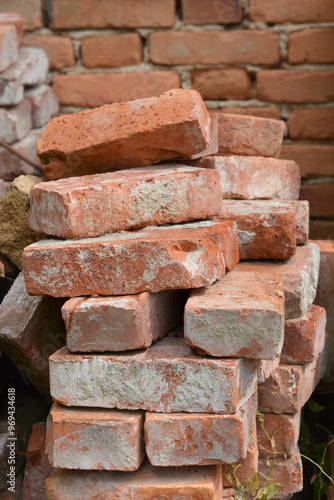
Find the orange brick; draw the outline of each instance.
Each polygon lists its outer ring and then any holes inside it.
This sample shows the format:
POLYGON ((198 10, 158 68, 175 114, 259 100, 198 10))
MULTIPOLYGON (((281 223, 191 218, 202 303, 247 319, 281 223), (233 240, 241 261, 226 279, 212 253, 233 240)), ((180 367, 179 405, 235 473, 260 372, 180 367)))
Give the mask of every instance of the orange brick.
POLYGON ((88 68, 102 68, 128 66, 140 64, 142 61, 142 43, 139 35, 135 33, 115 35, 100 36, 93 36, 82 39, 81 44, 81 52, 83 65, 88 68))
POLYGON ((173 27, 175 20, 175 0, 136 0, 129 3, 122 0, 99 0, 98 7, 95 0, 73 0, 66 2, 53 2, 53 17, 51 23, 51 29, 104 28, 112 27, 119 28, 154 27, 173 27))
POLYGON ((169 90, 180 87, 180 78, 177 72, 173 71, 154 71, 150 72, 107 73, 62 75, 53 77, 53 87, 61 105, 83 107, 95 107, 116 102, 134 100, 153 96, 157 96, 169 90))
POLYGON ((334 62, 334 28, 311 28, 292 33, 288 36, 288 60, 290 64, 321 63, 325 64, 334 62))
POLYGON ((313 0, 300 0, 291 2, 290 0, 280 0, 278 3, 277 0, 251 0, 249 15, 253 21, 257 21, 271 23, 310 23, 314 22, 318 23, 323 22, 329 22, 334 21, 334 0, 321 0, 321 2, 316 2, 313 0))
MULTIPOLYGON (((254 425, 249 433, 249 445, 247 454, 245 458, 233 465, 238 467, 236 471, 236 477, 241 484, 242 485, 246 485, 250 481, 252 477, 258 470, 258 445, 257 440, 256 425, 254 425)), ((231 483, 226 475, 233 474, 233 466, 229 465, 222 465, 223 476, 222 480, 224 489, 231 487, 231 483)), ((235 496, 233 495, 233 500, 234 500, 235 496)))
MULTIPOLYGON (((288 129, 290 138, 296 140, 305 140, 309 139, 322 140, 326 140, 334 139, 334 108, 326 109, 320 109, 313 108, 311 109, 298 109, 291 111, 288 117, 288 129)), ((321 163, 319 160, 317 163, 321 163)))
POLYGON ((281 149, 280 156, 281 159, 293 160, 299 165, 302 178, 321 176, 334 176, 334 145, 304 144, 293 143, 291 144, 283 144, 281 149))
POLYGON ((301 414, 300 411, 292 415, 285 414, 281 415, 273 413, 263 413, 263 423, 257 418, 257 432, 258 440, 259 458, 274 457, 273 448, 270 440, 274 436, 275 444, 275 448, 278 454, 284 454, 289 455, 294 454, 298 451, 297 444, 299 436, 301 414), (267 434, 270 436, 268 440, 267 434))
POLYGON ((252 97, 252 86, 251 79, 247 71, 243 69, 230 68, 228 69, 196 70, 191 73, 192 83, 192 88, 201 93, 203 99, 246 99, 252 97))
POLYGON ((0 72, 2 72, 15 63, 18 59, 18 38, 16 30, 14 26, 6 25, 0 25, 0 72))
POLYGON ((21 15, 17 13, 11 12, 1 12, 0 15, 0 25, 11 25, 15 27, 19 41, 21 42, 23 35, 23 19, 21 15))
POLYGON ((22 43, 23 47, 33 47, 43 49, 46 53, 48 57, 51 70, 59 70, 65 67, 71 67, 75 66, 75 60, 73 44, 70 38, 61 36, 35 35, 27 35, 23 38, 22 43))
POLYGON ((216 0, 212 1, 200 0, 182 0, 182 8, 183 24, 193 24, 198 25, 214 23, 215 24, 219 23, 224 24, 237 23, 242 20, 241 0, 216 0))
POLYGON ((301 199, 308 200, 310 205, 310 213, 311 217, 323 217, 334 216, 334 183, 316 183, 318 184, 306 185, 301 185, 300 197, 301 199))
POLYGON ((0 13, 17 13, 21 15, 24 22, 23 26, 24 30, 32 31, 43 27, 42 10, 42 0, 31 0, 24 2, 21 0, 0 0, 0 13))
MULTIPOLYGON (((271 481, 280 485, 278 493, 274 496, 278 499, 284 499, 291 498, 291 494, 303 491, 303 475, 302 462, 299 453, 287 458, 276 457, 274 466, 273 468, 273 459, 269 459, 267 463, 267 458, 259 458, 259 474, 260 486, 263 486, 266 481, 266 477, 270 476, 271 481)), ((309 485, 305 486, 309 489, 309 485)))
POLYGON ((312 102, 317 103, 334 101, 334 95, 333 91, 334 83, 334 71, 320 71, 280 69, 276 70, 268 70, 258 72, 256 77, 257 91, 257 97, 261 100, 267 102, 280 102, 297 103, 312 102))
POLYGON ((275 33, 267 31, 240 31, 198 31, 194 32, 178 31, 159 32, 151 34, 149 38, 150 58, 153 63, 169 65, 186 64, 251 64, 274 65, 279 63, 280 58, 279 54, 278 35, 275 33))
POLYGON ((280 108, 274 108, 252 107, 225 107, 214 110, 215 109, 209 109, 209 112, 215 112, 231 114, 250 116, 265 118, 275 119, 279 120, 281 119, 280 108))

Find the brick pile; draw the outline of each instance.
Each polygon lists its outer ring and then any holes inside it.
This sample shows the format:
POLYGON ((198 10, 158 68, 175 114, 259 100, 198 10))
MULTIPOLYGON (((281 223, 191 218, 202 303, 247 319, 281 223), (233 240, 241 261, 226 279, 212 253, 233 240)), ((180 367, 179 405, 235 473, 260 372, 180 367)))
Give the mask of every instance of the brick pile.
MULTIPOLYGON (((0 100, 0 139, 10 145, 17 152, 23 155, 34 164, 39 165, 39 161, 36 152, 37 141, 40 137, 47 122, 57 113, 59 108, 57 98, 52 88, 46 84, 48 75, 49 63, 45 53, 41 48, 22 47, 23 29, 23 19, 19 14, 9 13, 0 13, 0 85, 1 89, 0 100)), ((19 174, 39 174, 38 170, 11 153, 5 148, 0 146, 0 198, 8 191, 10 184, 19 174)))
POLYGON ((272 460, 272 448, 255 413, 259 410, 263 413, 263 426, 271 436, 275 432, 278 455, 272 478, 281 485, 276 498, 284 499, 302 489, 302 464, 297 444, 301 410, 324 372, 326 310, 313 304, 317 288, 320 255, 318 245, 308 242, 308 203, 298 201, 300 182, 299 167, 292 161, 277 159, 283 139, 283 123, 272 119, 241 116, 209 114, 196 90, 174 90, 157 97, 120 103, 51 120, 37 146, 47 183, 36 184, 31 191, 31 208, 27 219, 32 229, 50 237, 27 247, 22 258, 27 293, 68 299, 62 307, 68 343, 49 358, 52 405, 47 424, 46 454, 56 471, 47 481, 47 499, 81 498, 180 498, 218 500, 235 497, 227 475, 238 463, 237 478, 243 485, 258 471, 266 474, 272 460))

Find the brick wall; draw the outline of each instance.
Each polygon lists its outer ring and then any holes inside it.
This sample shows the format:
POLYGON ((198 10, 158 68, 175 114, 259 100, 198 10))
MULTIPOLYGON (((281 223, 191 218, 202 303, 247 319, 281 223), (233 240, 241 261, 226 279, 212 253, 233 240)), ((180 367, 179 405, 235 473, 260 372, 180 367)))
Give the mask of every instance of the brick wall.
POLYGON ((311 238, 334 238, 334 0, 171 0, 20 0, 0 0, 0 11, 18 11, 24 16, 26 24, 25 46, 43 47, 49 56, 52 82, 64 112, 71 112, 108 103, 157 95, 169 89, 180 86, 200 90, 209 108, 285 119, 287 124, 281 157, 295 160, 300 164, 303 180, 302 196, 311 202, 311 238))

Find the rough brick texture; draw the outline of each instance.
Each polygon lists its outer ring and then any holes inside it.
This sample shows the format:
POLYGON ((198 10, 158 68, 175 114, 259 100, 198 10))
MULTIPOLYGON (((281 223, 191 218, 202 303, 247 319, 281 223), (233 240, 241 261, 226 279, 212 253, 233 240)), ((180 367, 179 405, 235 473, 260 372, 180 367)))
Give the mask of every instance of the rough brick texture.
POLYGON ((222 193, 218 171, 171 165, 160 167, 152 167, 81 177, 80 180, 71 178, 45 183, 31 192, 31 207, 28 218, 29 225, 35 230, 46 234, 63 238, 75 238, 100 236, 104 234, 140 228, 152 225, 162 225, 206 218, 219 214, 222 203, 222 193))
POLYGON ((247 99, 252 97, 252 85, 250 76, 245 69, 230 68, 228 69, 196 70, 191 73, 192 83, 192 88, 198 91, 202 95, 203 99, 247 99))
POLYGON ((261 384, 266 380, 267 380, 272 373, 278 366, 280 362, 280 356, 279 356, 274 359, 273 360, 269 359, 258 360, 258 383, 261 384))
POLYGON ((293 23, 314 23, 334 21, 334 15, 333 10, 334 4, 333 0, 321 0, 323 1, 318 3, 311 0, 303 0, 291 3, 289 0, 281 0, 278 5, 276 0, 251 0, 250 9, 250 16, 253 21, 257 21, 271 23, 284 23, 288 22, 293 23))
POLYGON ((289 35, 288 42, 288 59, 290 64, 325 63, 334 63, 334 56, 332 48, 334 45, 334 28, 310 28, 304 30, 298 31, 289 35))
MULTIPOLYGON (((294 455, 294 456, 286 458, 276 457, 275 464, 271 477, 272 481, 279 484, 279 490, 275 497, 278 500, 285 500, 291 497, 292 493, 297 493, 303 490, 303 471, 301 458, 299 454, 294 455)), ((266 458, 259 458, 259 471, 260 485, 263 486, 265 481, 264 477, 268 477, 273 464, 271 459, 269 459, 268 463, 266 458)))
POLYGON ((103 172, 110 170, 146 166, 181 155, 192 155, 200 153, 208 147, 210 135, 210 117, 199 94, 195 91, 174 90, 158 97, 123 103, 119 103, 72 115, 62 116, 48 123, 37 148, 44 173, 49 181, 65 177, 103 172))
POLYGON ((280 353, 283 345, 284 335, 284 297, 282 280, 281 276, 269 273, 247 273, 232 271, 211 286, 191 293, 186 305, 184 323, 184 333, 186 342, 201 353, 219 357, 238 357, 258 359, 275 359, 280 353))
POLYGON ((60 70, 67 67, 71 67, 75 66, 75 60, 73 44, 69 37, 44 35, 26 35, 22 42, 23 47, 33 47, 43 49, 48 57, 50 70, 60 70))
POLYGON ((92 470, 108 470, 129 471, 138 469, 145 455, 143 428, 144 424, 144 412, 140 411, 131 412, 127 411, 99 409, 67 408, 58 404, 54 404, 48 417, 47 426, 47 440, 46 451, 51 464, 58 468, 92 470))
MULTIPOLYGON (((300 109, 294 110, 289 114, 287 124, 288 122, 289 137, 294 140, 327 140, 334 139, 334 109, 300 109)), ((306 152, 310 155, 313 147, 317 148, 318 155, 321 151, 321 146, 304 145, 298 147, 303 147, 306 152)), ((332 166, 332 174, 334 174, 334 170, 332 166)), ((281 154, 281 156, 284 150, 284 145, 281 154)), ((330 148, 330 146, 325 146, 325 148, 330 148)))
POLYGON ((205 0, 182 0, 182 15, 184 24, 192 24, 199 25, 212 23, 216 24, 220 23, 224 24, 239 23, 242 19, 241 2, 238 0, 218 0, 209 3, 205 0))
POLYGON ((84 38, 81 43, 82 62, 85 67, 90 68, 103 68, 129 66, 140 64, 142 61, 142 44, 139 34, 132 34, 100 36, 95 36, 84 38))
POLYGON ((67 333, 67 348, 73 352, 90 352, 119 351, 146 348, 165 334, 173 330, 182 323, 185 301, 188 294, 181 291, 169 290, 153 294, 146 292, 136 295, 118 297, 92 298, 72 298, 64 304, 62 311, 67 333))
POLYGON ((272 413, 263 413, 263 422, 257 421, 257 430, 258 442, 259 458, 265 458, 274 456, 270 439, 274 437, 276 451, 281 455, 283 454, 288 455, 296 454, 298 451, 297 443, 298 443, 301 415, 299 411, 293 415, 280 415, 272 413), (269 440, 267 435, 269 435, 269 440))
POLYGON ((34 295, 44 294, 61 297, 72 297, 95 294, 104 295, 126 295, 147 291, 156 292, 167 289, 197 288, 214 282, 238 262, 238 247, 236 226, 234 222, 217 223, 205 221, 197 223, 144 229, 137 232, 125 232, 106 235, 98 238, 75 240, 44 240, 25 249, 23 256, 24 271, 28 293, 34 295))
POLYGON ((198 355, 185 343, 184 339, 172 338, 163 338, 144 351, 134 351, 128 354, 103 354, 99 355, 89 354, 71 354, 65 347, 50 357, 51 396, 57 401, 68 406, 81 406, 135 410, 142 409, 155 412, 170 413, 178 412, 231 414, 236 412, 250 397, 256 391, 257 385, 256 361, 246 359, 215 359, 198 355))

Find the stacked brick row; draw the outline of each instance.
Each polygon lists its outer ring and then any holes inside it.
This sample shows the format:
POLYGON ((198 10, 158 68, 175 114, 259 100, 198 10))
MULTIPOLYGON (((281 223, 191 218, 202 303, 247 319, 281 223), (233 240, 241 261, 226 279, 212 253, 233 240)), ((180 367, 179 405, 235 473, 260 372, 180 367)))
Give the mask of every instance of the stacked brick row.
POLYGON ((68 344, 50 357, 51 394, 54 400, 47 424, 47 453, 52 466, 59 469, 47 482, 48 499, 93 498, 95 494, 141 498, 197 498, 220 499, 234 496, 228 473, 238 463, 237 479, 244 484, 259 471, 266 476, 273 452, 263 429, 277 434, 277 461, 273 474, 280 486, 277 498, 285 498, 302 488, 302 467, 297 445, 300 412, 322 375, 324 364, 325 310, 312 305, 316 292, 319 268, 319 248, 308 242, 308 203, 297 201, 300 184, 299 167, 292 161, 278 160, 285 125, 275 120, 208 113, 198 92, 175 90, 154 98, 116 104, 55 119, 48 125, 37 147, 45 176, 51 182, 34 185, 28 222, 35 231, 57 238, 43 240, 26 248, 23 257, 25 281, 28 294, 69 298, 62 307, 68 344), (263 426, 255 420, 257 408, 263 413, 263 426))
MULTIPOLYGON (((59 108, 56 96, 52 88, 46 84, 48 73, 48 59, 44 51, 39 48, 30 48, 22 47, 23 29, 23 20, 20 15, 0 13, 0 85, 1 89, 0 102, 0 139, 8 144, 18 153, 23 155, 34 164, 39 165, 39 161, 36 152, 37 141, 42 134, 44 127, 51 117, 57 113, 59 108)), ((13 154, 4 147, 0 147, 0 196, 4 195, 9 188, 10 184, 19 174, 39 174, 39 170, 13 154)))

